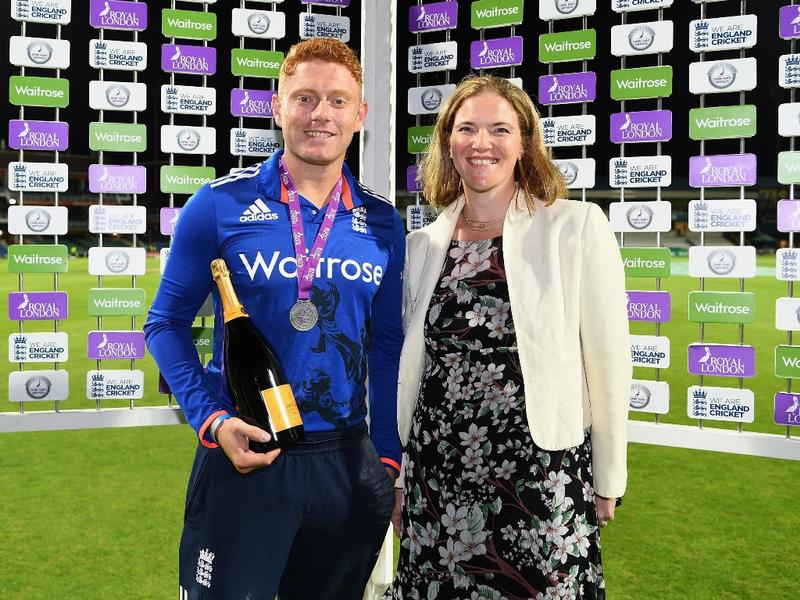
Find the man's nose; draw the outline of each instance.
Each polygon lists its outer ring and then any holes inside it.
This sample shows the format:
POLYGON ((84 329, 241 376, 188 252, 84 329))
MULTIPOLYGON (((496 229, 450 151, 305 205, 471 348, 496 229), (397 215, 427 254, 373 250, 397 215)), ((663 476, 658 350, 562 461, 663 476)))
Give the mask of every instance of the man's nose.
POLYGON ((330 107, 328 102, 323 99, 317 103, 312 112, 312 119, 319 121, 325 121, 330 120, 330 107))

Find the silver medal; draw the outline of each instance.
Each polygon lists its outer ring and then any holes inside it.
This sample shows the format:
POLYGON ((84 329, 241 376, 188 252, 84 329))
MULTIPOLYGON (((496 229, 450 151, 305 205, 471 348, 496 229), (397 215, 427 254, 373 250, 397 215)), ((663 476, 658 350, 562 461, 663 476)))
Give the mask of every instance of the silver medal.
POLYGON ((309 300, 299 300, 290 308, 289 318, 292 325, 297 331, 307 331, 313 328, 316 324, 318 320, 318 312, 316 306, 309 300))

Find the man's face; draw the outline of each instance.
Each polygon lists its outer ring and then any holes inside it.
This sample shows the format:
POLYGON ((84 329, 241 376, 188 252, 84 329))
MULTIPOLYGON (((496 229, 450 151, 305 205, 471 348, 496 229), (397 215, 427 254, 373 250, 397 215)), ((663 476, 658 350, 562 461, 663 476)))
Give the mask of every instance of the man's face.
POLYGON ((273 97, 273 110, 276 122, 283 130, 285 153, 308 164, 326 166, 342 160, 355 132, 360 130, 367 112, 367 105, 362 101, 360 87, 347 68, 339 64, 316 60, 298 64, 293 75, 285 77, 278 95, 273 97))

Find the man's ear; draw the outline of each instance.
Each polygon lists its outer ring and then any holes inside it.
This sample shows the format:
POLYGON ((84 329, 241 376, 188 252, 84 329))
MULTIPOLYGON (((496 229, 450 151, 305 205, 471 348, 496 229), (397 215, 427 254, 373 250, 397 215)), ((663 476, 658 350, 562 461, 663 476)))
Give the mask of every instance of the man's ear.
POLYGON ((273 115, 276 125, 282 128, 281 117, 281 100, 279 94, 275 93, 272 97, 271 102, 271 107, 273 115))
POLYGON ((355 131, 361 131, 364 121, 368 112, 368 105, 366 101, 363 101, 360 107, 356 117, 356 126, 355 131))

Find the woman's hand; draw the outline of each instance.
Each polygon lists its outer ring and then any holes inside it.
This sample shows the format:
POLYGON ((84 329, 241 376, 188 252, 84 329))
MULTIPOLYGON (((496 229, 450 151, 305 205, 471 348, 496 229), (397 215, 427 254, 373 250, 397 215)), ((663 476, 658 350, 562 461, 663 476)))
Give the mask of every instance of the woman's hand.
POLYGON ((395 488, 395 502, 391 517, 391 521, 395 535, 399 538, 401 535, 401 522, 403 499, 403 488, 395 488))
POLYGON ((595 494, 595 502, 599 525, 601 528, 606 527, 608 523, 614 519, 616 502, 616 498, 608 498, 595 494))

